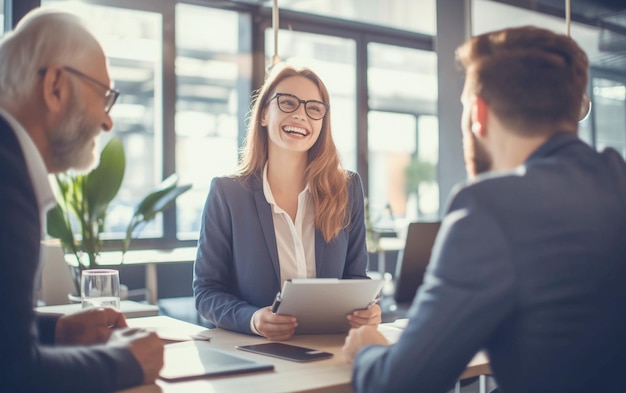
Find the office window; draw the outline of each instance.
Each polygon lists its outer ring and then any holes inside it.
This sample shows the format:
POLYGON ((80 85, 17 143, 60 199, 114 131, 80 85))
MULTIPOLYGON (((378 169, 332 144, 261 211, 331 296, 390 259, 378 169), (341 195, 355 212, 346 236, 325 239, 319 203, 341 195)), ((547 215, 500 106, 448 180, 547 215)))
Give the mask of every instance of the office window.
POLYGON ((374 225, 378 219, 389 222, 389 210, 397 230, 403 230, 410 221, 436 219, 439 207, 437 182, 434 176, 438 158, 438 125, 436 112, 437 92, 436 55, 430 52, 375 43, 369 43, 368 48, 369 67, 368 72, 369 105, 368 124, 369 189, 369 208, 374 225))
POLYGON ((437 179, 437 164, 439 160, 439 130, 438 117, 433 115, 421 115, 418 119, 418 137, 417 156, 419 165, 410 172, 413 179, 408 180, 418 183, 416 187, 417 206, 407 203, 407 210, 412 209, 416 209, 416 219, 424 221, 432 221, 438 219, 439 211, 439 187, 437 179))
MULTIPOLYGON (((193 188, 176 201, 176 211, 171 210, 144 229, 133 247, 167 248, 195 244, 203 208, 212 178, 234 173, 246 130, 251 95, 274 53, 270 14, 247 2, 202 0, 187 2, 104 0, 42 0, 42 6, 56 6, 81 15, 95 31, 108 56, 110 75, 122 95, 111 113, 115 129, 101 138, 102 146, 113 134, 122 137, 128 160, 126 176, 118 196, 112 204, 107 226, 107 248, 115 248, 137 202, 160 182, 165 174, 178 173, 181 184, 192 184, 193 188), (263 37, 255 37, 261 26, 266 29, 263 37)), ((344 168, 360 171, 365 181, 369 180, 365 140, 369 131, 356 126, 368 117, 367 111, 357 107, 357 92, 366 90, 358 81, 357 53, 367 53, 367 63, 373 67, 372 82, 370 107, 375 112, 409 115, 410 135, 414 148, 408 157, 423 156, 422 150, 428 146, 436 152, 437 138, 436 92, 430 93, 431 83, 436 91, 434 53, 406 50, 402 46, 418 43, 421 49, 432 47, 432 40, 416 31, 434 33, 435 12, 433 0, 408 4, 403 1, 317 1, 313 10, 306 10, 312 3, 286 0, 280 8, 313 13, 310 19, 303 14, 290 21, 294 13, 281 14, 281 22, 290 28, 280 31, 278 54, 284 61, 313 68, 327 84, 331 99, 332 131, 344 168), (384 32, 385 45, 367 43, 379 38, 380 26, 395 27, 384 32), (326 25, 317 23, 323 15, 330 16, 326 25), (360 8, 366 3, 375 6, 375 11, 360 8), (397 75, 408 75, 408 80, 398 80, 397 75), (407 32, 415 38, 407 41, 407 32)), ((430 209, 424 195, 437 191, 436 182, 434 190, 420 186, 420 199, 412 206, 422 214, 430 209)), ((393 208, 404 214, 406 201, 393 208)))
MULTIPOLYGON (((572 22, 570 28, 571 36, 587 54, 590 62, 590 77, 592 112, 590 116, 579 124, 579 134, 582 139, 599 150, 610 145, 626 156, 626 105, 624 99, 624 83, 626 75, 620 61, 621 35, 613 34, 605 28, 572 22), (608 74, 612 77, 594 78, 597 69, 600 74, 608 74)), ((549 29, 562 34, 566 33, 565 17, 555 17, 489 0, 474 0, 472 4, 472 19, 473 34, 480 34, 488 31, 510 27, 528 25, 534 25, 549 29)), ((607 22, 615 22, 619 16, 607 14, 605 18, 607 22)))
POLYGON ((596 148, 600 151, 607 147, 611 147, 615 149, 619 152, 626 158, 626 86, 624 82, 600 78, 593 78, 593 91, 592 100, 595 113, 594 117, 596 132, 596 148))
POLYGON ((177 96, 175 121, 176 137, 176 167, 182 182, 193 184, 193 188, 179 199, 177 205, 178 237, 182 239, 197 239, 202 211, 212 177, 233 174, 237 166, 239 143, 245 133, 245 120, 250 106, 251 84, 251 50, 247 43, 251 41, 249 17, 236 12, 184 4, 177 4, 176 9, 176 68, 177 96))
MULTIPOLYGON (((310 68, 318 74, 328 89, 331 103, 331 119, 332 135, 340 155, 344 168, 356 171, 356 140, 357 136, 356 125, 356 74, 355 70, 356 56, 356 46, 354 40, 337 37, 293 31, 280 30, 278 38, 278 54, 283 61, 298 66, 305 66, 310 68)), ((273 40, 273 31, 269 28, 266 32, 266 58, 271 59, 274 53, 273 40)))
MULTIPOLYGON (((109 73, 116 89, 120 90, 121 95, 110 113, 114 123, 113 131, 103 134, 100 138, 101 149, 114 134, 122 138, 126 156, 126 169, 122 186, 117 196, 111 204, 106 223, 107 237, 114 238, 124 237, 127 226, 138 202, 161 181, 162 139, 161 103, 162 91, 160 82, 162 78, 162 24, 161 15, 156 13, 66 1, 43 0, 41 6, 52 6, 79 14, 86 22, 100 42, 109 62, 109 73)), ((163 233, 161 220, 158 216, 155 221, 146 226, 141 233, 141 237, 160 237, 163 233)))
POLYGON ((436 35, 436 0, 421 0, 417 1, 399 0, 320 0, 312 1, 290 0, 281 0, 278 5, 282 9, 286 9, 329 17, 368 23, 431 35, 436 35))
POLYGON ((578 134, 581 140, 585 142, 590 145, 594 144, 593 132, 592 121, 592 117, 588 114, 579 124, 578 130, 578 134))

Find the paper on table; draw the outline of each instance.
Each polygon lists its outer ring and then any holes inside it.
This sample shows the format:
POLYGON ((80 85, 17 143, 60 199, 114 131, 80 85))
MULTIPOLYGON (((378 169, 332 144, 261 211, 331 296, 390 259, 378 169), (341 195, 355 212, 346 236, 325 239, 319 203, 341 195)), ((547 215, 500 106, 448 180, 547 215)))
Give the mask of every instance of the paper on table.
POLYGON ((136 327, 154 330, 161 339, 171 341, 210 340, 210 329, 190 323, 182 321, 166 316, 153 316, 155 317, 132 318, 127 320, 129 327, 136 327))
POLYGON ((379 325, 378 330, 389 342, 393 344, 393 343, 397 342, 404 329, 408 323, 408 318, 401 318, 403 319, 398 319, 392 323, 383 323, 379 325))

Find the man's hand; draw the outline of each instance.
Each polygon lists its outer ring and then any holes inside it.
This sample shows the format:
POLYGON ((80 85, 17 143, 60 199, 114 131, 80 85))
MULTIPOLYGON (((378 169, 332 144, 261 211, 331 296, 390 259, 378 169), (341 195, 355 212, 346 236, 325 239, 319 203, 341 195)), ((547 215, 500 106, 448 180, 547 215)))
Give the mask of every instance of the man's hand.
POLYGON ((56 324, 55 333, 55 343, 58 345, 89 345, 106 343, 110 337, 113 329, 128 327, 124 316, 121 312, 109 307, 99 307, 97 308, 90 308, 60 317, 56 324))
POLYGON ((367 325, 356 329, 352 328, 349 332, 344 344, 342 351, 348 363, 352 363, 358 351, 363 347, 367 345, 377 344, 380 345, 387 345, 389 344, 385 337, 378 331, 376 326, 367 325))
POLYGON ((272 341, 280 341, 287 340, 293 336, 297 323, 296 318, 292 316, 280 315, 272 313, 271 307, 266 307, 259 310, 254 314, 253 319, 254 326, 261 335, 272 341))
POLYGON ((127 346, 142 368, 144 376, 144 383, 153 383, 156 379, 164 364, 164 345, 156 333, 144 329, 136 328, 118 329, 112 334, 108 344, 118 346, 127 346))
POLYGON ((376 326, 380 324, 382 320, 381 316, 382 312, 380 307, 378 304, 374 304, 366 309, 362 310, 357 310, 355 311, 347 317, 352 328, 357 328, 361 326, 371 325, 376 326))

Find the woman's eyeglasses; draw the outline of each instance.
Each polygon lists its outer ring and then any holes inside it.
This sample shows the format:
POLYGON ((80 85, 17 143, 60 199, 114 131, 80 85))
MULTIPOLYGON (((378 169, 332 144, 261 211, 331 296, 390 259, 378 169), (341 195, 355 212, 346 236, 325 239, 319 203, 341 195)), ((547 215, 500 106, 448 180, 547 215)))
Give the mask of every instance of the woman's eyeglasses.
POLYGON ((302 100, 293 94, 281 93, 277 93, 267 101, 268 103, 275 99, 277 100, 278 108, 285 113, 290 113, 294 112, 299 108, 301 104, 304 104, 305 111, 308 117, 314 120, 319 120, 325 117, 329 108, 329 104, 316 100, 302 100))

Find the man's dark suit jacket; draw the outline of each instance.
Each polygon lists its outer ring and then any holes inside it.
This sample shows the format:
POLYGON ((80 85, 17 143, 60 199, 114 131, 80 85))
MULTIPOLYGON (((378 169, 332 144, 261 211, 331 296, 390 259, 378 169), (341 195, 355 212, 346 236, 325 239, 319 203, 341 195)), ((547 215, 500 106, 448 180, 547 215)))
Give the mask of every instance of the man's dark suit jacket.
POLYGON ((555 135, 529 157, 525 165, 512 173, 487 175, 457 191, 453 196, 436 241, 426 275, 409 312, 409 324, 395 346, 367 346, 356 354, 353 384, 357 392, 420 392, 439 393, 447 391, 475 353, 484 347, 488 352, 494 374, 502 393, 553 393, 626 392, 626 193, 626 164, 613 149, 598 154, 574 135, 561 133, 555 135))
MULTIPOLYGON (((257 309, 271 305, 280 287, 280 267, 271 207, 264 196, 262 179, 253 177, 244 182, 236 178, 221 177, 213 179, 204 210, 197 255, 194 267, 194 292, 198 309, 203 316, 219 327, 244 333, 251 334, 250 319, 257 309)), ((316 278, 367 278, 366 272, 368 260, 365 241, 364 199, 360 176, 351 172, 347 186, 349 194, 348 209, 350 224, 339 232, 337 237, 327 243, 319 230, 315 230, 315 248, 316 278)))
POLYGON ((106 392, 141 384, 143 380, 143 372, 129 350, 104 346, 76 347, 56 347, 52 344, 56 320, 37 323, 33 307, 34 285, 39 261, 41 225, 36 197, 21 147, 13 131, 4 119, 0 116, 0 314, 0 338, 1 342, 0 391, 4 393, 15 392, 106 392))

